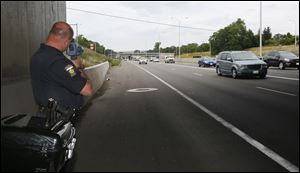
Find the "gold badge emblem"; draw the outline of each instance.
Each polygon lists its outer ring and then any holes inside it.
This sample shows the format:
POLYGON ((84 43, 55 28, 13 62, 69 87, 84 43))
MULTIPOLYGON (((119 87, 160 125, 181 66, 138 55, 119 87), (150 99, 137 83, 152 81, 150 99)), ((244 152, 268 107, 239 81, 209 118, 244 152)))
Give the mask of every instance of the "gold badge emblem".
POLYGON ((70 75, 72 77, 76 75, 76 73, 73 66, 71 65, 67 65, 65 68, 65 69, 70 75))

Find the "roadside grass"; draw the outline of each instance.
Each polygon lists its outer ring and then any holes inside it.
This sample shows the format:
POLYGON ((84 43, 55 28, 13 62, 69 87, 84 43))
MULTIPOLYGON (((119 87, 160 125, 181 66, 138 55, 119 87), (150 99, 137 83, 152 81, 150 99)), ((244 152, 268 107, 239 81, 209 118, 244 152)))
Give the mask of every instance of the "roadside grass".
MULTIPOLYGON (((295 47, 294 45, 287 45, 285 46, 266 46, 262 47, 262 55, 264 55, 271 51, 287 51, 292 52, 298 56, 299 56, 299 46, 295 47)), ((251 51, 257 55, 258 57, 259 55, 259 47, 256 47, 252 48, 246 49, 247 51, 251 51)))
POLYGON ((112 66, 116 66, 120 64, 121 60, 108 57, 102 54, 97 53, 87 48, 84 48, 84 52, 83 53, 80 57, 83 63, 86 67, 88 67, 102 63, 106 61, 108 61, 111 65, 112 66))
POLYGON ((193 58, 193 56, 210 56, 210 52, 196 52, 192 53, 189 53, 180 55, 181 58, 193 58))
MULTIPOLYGON (((282 46, 278 45, 280 46, 263 46, 262 51, 262 55, 264 55, 269 52, 272 51, 287 51, 292 52, 298 56, 299 56, 299 46, 295 47, 294 45, 288 45, 282 46)), ((193 52, 195 53, 191 53, 183 54, 179 57, 184 58, 193 58, 193 56, 210 56, 210 52, 193 52)), ((251 48, 245 50, 247 51, 251 51, 257 55, 258 57, 259 55, 259 47, 255 47, 251 48)))

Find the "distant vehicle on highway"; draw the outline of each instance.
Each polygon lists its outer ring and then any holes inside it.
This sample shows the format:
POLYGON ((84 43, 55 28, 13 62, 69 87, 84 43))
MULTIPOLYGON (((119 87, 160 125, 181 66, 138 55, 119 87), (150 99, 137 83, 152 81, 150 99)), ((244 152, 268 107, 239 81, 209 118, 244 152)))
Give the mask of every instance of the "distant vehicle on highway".
POLYGON ((140 58, 139 60, 139 64, 147 64, 148 60, 144 58, 140 58))
POLYGON ((219 54, 217 59, 216 66, 216 72, 219 76, 224 75, 230 75, 235 79, 241 76, 258 76, 261 78, 265 78, 267 73, 267 64, 263 61, 258 58, 255 54, 249 51, 224 51, 219 54))
POLYGON ((161 61, 157 58, 156 58, 152 61, 155 62, 159 62, 161 61))
POLYGON ((175 63, 175 58, 174 57, 166 56, 164 61, 166 62, 164 63, 175 63))
POLYGON ((267 64, 269 68, 271 66, 278 67, 282 70, 283 70, 287 67, 297 67, 299 70, 299 57, 298 57, 294 54, 290 52, 286 51, 271 51, 263 57, 263 59, 267 64))
POLYGON ((209 67, 214 66, 215 68, 216 64, 216 61, 213 59, 209 57, 203 57, 199 59, 198 63, 199 67, 209 67))
POLYGON ((152 62, 157 58, 153 56, 153 57, 150 58, 150 62, 152 62))

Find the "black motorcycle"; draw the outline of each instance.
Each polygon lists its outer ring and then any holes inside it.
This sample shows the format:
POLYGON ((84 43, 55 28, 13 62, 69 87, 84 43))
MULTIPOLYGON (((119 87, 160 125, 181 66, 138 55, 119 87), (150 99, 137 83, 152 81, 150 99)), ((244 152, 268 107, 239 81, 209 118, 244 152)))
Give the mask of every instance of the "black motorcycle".
POLYGON ((1 118, 1 171, 5 172, 8 171, 45 172, 58 172, 62 169, 66 162, 72 158, 76 141, 75 134, 75 129, 72 122, 71 122, 76 112, 73 110, 68 109, 60 105, 54 99, 49 99, 48 106, 46 107, 41 107, 35 115, 21 114, 11 115, 1 118))

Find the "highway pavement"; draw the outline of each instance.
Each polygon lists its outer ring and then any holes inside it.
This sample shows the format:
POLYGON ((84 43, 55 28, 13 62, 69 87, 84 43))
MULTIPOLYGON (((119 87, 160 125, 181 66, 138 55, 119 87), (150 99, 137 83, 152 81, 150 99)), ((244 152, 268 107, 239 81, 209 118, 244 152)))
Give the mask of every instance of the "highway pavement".
POLYGON ((253 171, 257 172, 264 171, 299 171, 299 72, 296 68, 283 71, 271 68, 266 79, 245 78, 239 79, 223 76, 217 76, 213 68, 200 68, 193 64, 182 64, 149 63, 145 66, 133 61, 124 61, 120 66, 112 68, 107 76, 109 78, 85 108, 75 124, 77 128, 77 144, 75 148, 75 156, 67 165, 63 171, 253 171), (153 88, 148 90, 139 88, 153 88), (129 91, 136 88, 135 92, 129 91))

